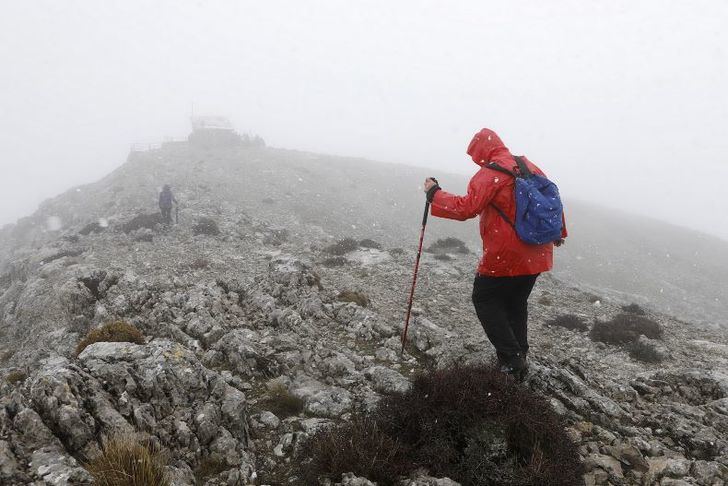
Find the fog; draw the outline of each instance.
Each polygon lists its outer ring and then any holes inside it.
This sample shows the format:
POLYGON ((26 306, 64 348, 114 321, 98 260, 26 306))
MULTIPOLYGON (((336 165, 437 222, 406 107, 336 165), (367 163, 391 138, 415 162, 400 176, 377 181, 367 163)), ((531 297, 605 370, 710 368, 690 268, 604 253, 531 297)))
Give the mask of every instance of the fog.
MULTIPOLYGON (((468 174, 477 169, 464 153, 473 132, 485 126, 496 130, 514 152, 526 154, 557 180, 566 198, 578 198, 690 227, 728 239, 728 195, 722 186, 728 175, 728 32, 728 4, 722 0, 671 2, 655 0, 637 2, 529 1, 514 3, 474 1, 447 2, 417 1, 298 2, 292 1, 155 1, 96 2, 90 1, 3 2, 0 18, 0 225, 31 213, 40 202, 74 185, 96 180, 124 162, 131 143, 162 141, 166 137, 186 137, 191 112, 229 116, 239 131, 259 134, 271 146, 364 157, 468 174)), ((411 190, 417 191, 421 181, 413 179, 411 190)))

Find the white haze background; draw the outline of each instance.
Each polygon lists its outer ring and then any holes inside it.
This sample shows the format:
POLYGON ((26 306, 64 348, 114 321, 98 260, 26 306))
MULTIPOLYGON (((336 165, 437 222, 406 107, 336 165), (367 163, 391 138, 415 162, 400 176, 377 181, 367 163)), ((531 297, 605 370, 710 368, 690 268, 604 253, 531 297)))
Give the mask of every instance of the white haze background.
MULTIPOLYGON (((559 182, 564 195, 663 219, 728 239, 728 193, 723 186, 728 177, 728 1, 680 1, 441 1, 39 1, 0 1, 0 225, 31 213, 39 202, 76 184, 94 181, 122 163, 132 142, 161 141, 165 136, 185 137, 192 103, 197 113, 228 115, 239 130, 261 134, 269 145, 406 163, 468 174, 476 169, 463 153, 472 134, 483 125, 495 129, 515 152, 528 154, 559 182)), ((414 191, 422 181, 412 181, 414 191)))

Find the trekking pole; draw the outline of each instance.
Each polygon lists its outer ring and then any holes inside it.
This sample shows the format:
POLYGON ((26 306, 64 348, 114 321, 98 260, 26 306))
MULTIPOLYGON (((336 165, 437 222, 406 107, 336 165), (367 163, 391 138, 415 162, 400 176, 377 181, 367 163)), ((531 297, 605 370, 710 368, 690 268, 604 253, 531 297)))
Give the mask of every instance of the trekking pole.
MULTIPOLYGON (((408 329, 416 284, 424 237, 430 206, 430 202, 426 201, 422 222, 422 226, 419 241, 418 251, 416 257, 413 278, 408 304, 404 329, 401 338, 401 342, 402 346, 400 355, 403 355, 405 347, 408 329)), ((437 182, 433 177, 432 179, 437 182)))

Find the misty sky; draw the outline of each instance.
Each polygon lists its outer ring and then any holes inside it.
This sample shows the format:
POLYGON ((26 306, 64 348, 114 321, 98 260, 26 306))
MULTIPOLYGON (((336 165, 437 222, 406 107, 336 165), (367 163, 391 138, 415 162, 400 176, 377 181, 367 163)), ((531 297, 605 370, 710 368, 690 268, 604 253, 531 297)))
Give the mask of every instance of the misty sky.
MULTIPOLYGON (((527 154, 560 184, 563 196, 579 198, 656 217, 728 238, 728 193, 723 186, 728 177, 728 11, 727 1, 482 1, 110 1, 0 1, 0 225, 31 213, 39 202, 77 184, 95 181, 125 161, 131 143, 186 137, 192 103, 197 113, 227 115, 240 131, 260 134, 269 145, 405 163, 470 174, 477 168, 463 153, 473 133, 485 125, 497 131, 514 152, 527 154)), ((422 181, 412 180, 413 191, 422 181)))

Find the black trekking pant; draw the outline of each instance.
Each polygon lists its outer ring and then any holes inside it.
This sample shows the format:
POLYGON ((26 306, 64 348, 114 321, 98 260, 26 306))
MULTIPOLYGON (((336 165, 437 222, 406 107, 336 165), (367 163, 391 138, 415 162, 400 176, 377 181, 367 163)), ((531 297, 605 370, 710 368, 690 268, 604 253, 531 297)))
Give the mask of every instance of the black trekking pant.
POLYGON ((170 207, 160 207, 163 222, 170 224, 172 221, 171 210, 173 209, 170 207))
POLYGON ((522 358, 528 350, 527 327, 528 311, 527 302, 539 274, 509 277, 492 277, 479 275, 475 278, 472 297, 476 312, 488 338, 495 348, 499 361, 503 364, 514 364, 521 362, 522 358))

